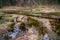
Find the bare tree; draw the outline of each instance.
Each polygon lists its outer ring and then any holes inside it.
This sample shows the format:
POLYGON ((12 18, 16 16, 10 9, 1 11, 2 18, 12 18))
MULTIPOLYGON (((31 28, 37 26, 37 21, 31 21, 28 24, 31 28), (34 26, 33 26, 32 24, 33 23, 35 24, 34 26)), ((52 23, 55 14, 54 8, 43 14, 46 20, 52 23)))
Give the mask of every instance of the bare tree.
POLYGON ((28 0, 27 4, 28 4, 29 7, 30 5, 31 0, 28 0))
POLYGON ((33 1, 34 5, 38 6, 38 3, 34 0, 33 1))

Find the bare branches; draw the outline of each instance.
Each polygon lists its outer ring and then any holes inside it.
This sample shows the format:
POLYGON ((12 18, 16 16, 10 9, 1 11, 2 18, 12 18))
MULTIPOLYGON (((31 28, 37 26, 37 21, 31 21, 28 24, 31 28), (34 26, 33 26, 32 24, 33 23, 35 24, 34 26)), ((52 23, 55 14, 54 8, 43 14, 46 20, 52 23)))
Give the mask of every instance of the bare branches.
POLYGON ((33 1, 33 3, 37 6, 38 6, 37 2, 34 0, 33 1))

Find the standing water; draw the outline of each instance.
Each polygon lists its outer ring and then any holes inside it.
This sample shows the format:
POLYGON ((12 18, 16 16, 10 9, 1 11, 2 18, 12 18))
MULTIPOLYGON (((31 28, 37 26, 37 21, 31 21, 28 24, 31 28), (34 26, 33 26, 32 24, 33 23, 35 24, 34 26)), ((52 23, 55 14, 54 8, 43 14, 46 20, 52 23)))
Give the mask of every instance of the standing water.
MULTIPOLYGON (((8 36, 12 38, 12 39, 16 38, 17 34, 19 33, 19 29, 18 25, 16 25, 15 26, 13 30, 13 32, 8 32, 8 36)), ((14 18, 14 23, 16 24, 17 22, 16 23, 16 18, 14 18)))

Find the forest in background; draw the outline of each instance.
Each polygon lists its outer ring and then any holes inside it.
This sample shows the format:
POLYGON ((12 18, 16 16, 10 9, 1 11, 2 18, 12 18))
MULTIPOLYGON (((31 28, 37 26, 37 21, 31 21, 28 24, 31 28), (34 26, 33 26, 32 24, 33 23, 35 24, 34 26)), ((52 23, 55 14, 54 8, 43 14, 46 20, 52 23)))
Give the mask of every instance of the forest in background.
POLYGON ((0 0, 0 7, 7 6, 16 6, 14 5, 22 6, 26 6, 29 5, 27 6, 36 5, 50 5, 48 4, 52 5, 56 5, 60 4, 60 0, 0 0))

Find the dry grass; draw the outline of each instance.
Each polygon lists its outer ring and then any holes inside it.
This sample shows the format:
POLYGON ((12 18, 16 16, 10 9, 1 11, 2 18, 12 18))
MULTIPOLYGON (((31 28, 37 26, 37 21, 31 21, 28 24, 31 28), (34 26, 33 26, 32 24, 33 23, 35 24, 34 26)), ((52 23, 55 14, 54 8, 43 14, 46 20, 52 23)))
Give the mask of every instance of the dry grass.
POLYGON ((32 7, 21 7, 13 6, 5 7, 1 9, 0 10, 1 11, 12 11, 25 12, 29 12, 36 13, 41 12, 45 13, 54 12, 60 12, 60 7, 56 5, 47 5, 49 6, 44 6, 32 7))

